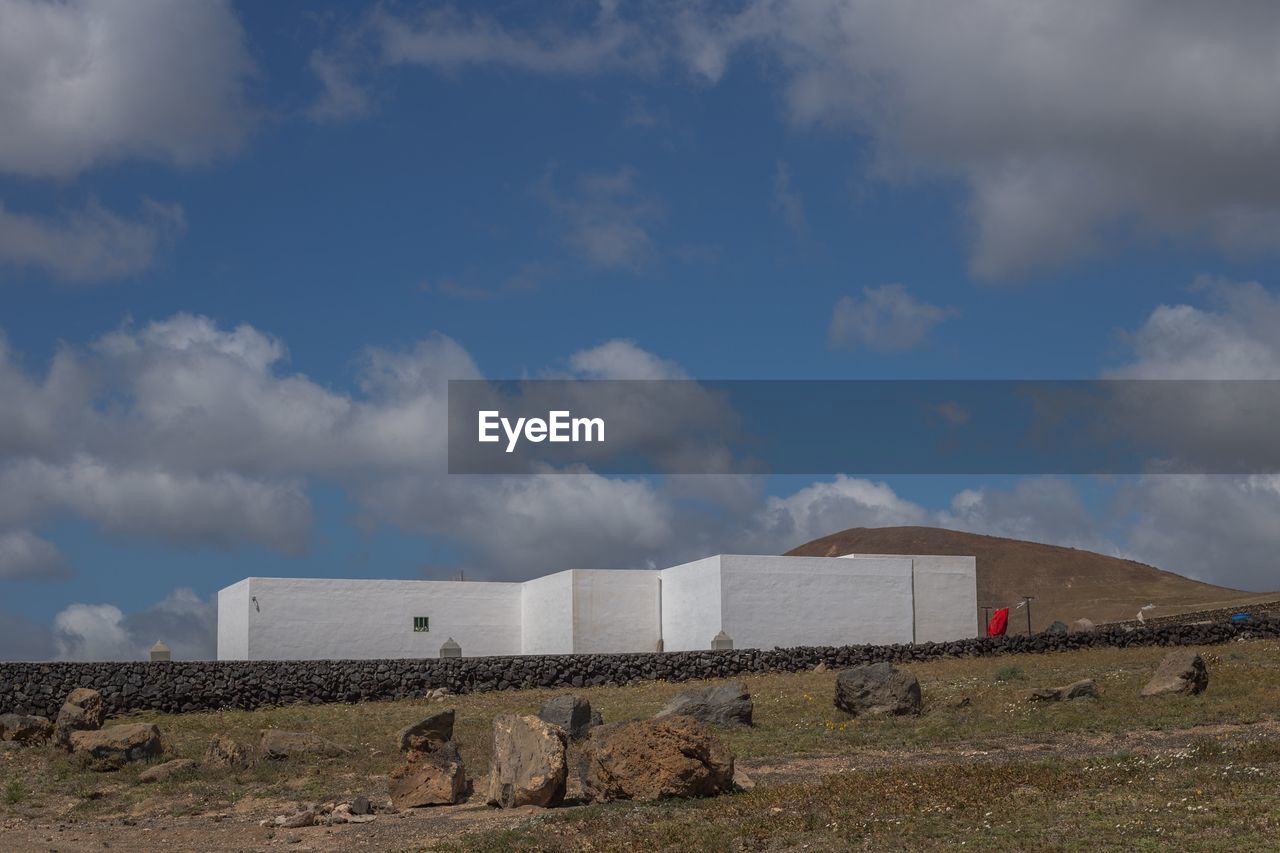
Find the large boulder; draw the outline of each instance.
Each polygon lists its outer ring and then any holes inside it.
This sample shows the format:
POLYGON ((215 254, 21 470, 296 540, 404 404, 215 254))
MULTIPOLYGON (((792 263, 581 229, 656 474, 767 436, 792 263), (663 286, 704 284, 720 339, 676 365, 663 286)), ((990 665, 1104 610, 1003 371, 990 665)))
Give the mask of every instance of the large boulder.
POLYGON ((269 760, 282 760, 305 757, 338 757, 348 753, 345 748, 312 733, 267 729, 261 731, 258 747, 259 756, 269 760))
POLYGON ((1036 688, 1027 695, 1027 702, 1058 702, 1084 698, 1098 698, 1098 692, 1096 682, 1092 679, 1084 679, 1062 687, 1036 688))
POLYGON ((5 741, 16 742, 25 745, 36 745, 44 743, 49 740, 53 733, 54 726, 46 717, 9 713, 0 716, 0 737, 5 741))
POLYGON ((493 744, 487 801, 492 805, 508 808, 530 805, 549 807, 557 805, 564 799, 567 781, 567 735, 564 730, 533 715, 515 715, 505 714, 495 717, 493 725, 493 744))
POLYGON ((922 700, 919 682, 915 675, 906 670, 901 670, 886 662, 859 666, 839 673, 836 683, 834 703, 837 708, 855 715, 886 714, 898 715, 917 714, 922 710, 922 700))
POLYGON ((465 768, 456 744, 451 741, 437 745, 430 750, 409 750, 407 763, 389 774, 389 792, 392 803, 398 810, 436 805, 449 805, 462 802, 468 792, 465 768))
POLYGON ((69 693, 64 702, 54 723, 54 739, 57 744, 68 750, 72 750, 71 735, 77 731, 90 731, 100 729, 106 720, 106 709, 104 701, 98 691, 88 688, 76 688, 69 693))
POLYGON ((1203 659, 1194 649, 1179 649, 1168 654, 1164 657, 1155 674, 1141 692, 1144 697, 1172 694, 1195 695, 1205 690, 1209 682, 1209 675, 1203 659))
POLYGON ((430 751, 452 740, 454 727, 455 715, 454 709, 450 708, 435 713, 416 723, 401 730, 398 736, 399 747, 402 752, 419 751, 430 751))
POLYGON ((727 746, 704 724, 688 716, 672 716, 600 726, 594 729, 585 743, 580 767, 583 795, 593 801, 630 800, 653 800, 670 797, 695 797, 710 796, 732 790, 734 777, 734 756, 727 746))
POLYGON ((204 764, 211 767, 219 767, 237 769, 244 769, 250 766, 253 760, 252 751, 249 747, 227 736, 221 735, 215 735, 209 742, 206 748, 203 759, 204 764))
POLYGON ((1068 626, 1063 621, 1054 621, 1045 629, 1045 633, 1056 636, 1066 636, 1069 632, 1068 626))
POLYGON ((691 689, 681 692, 657 714, 657 718, 672 716, 689 716, 701 722, 723 725, 752 725, 753 704, 746 686, 742 681, 731 681, 723 684, 691 689))
POLYGON ((587 736, 591 728, 602 723, 599 712, 593 712, 589 700, 575 695, 559 695, 550 699, 542 705, 537 717, 544 721, 562 728, 571 740, 578 740, 587 736))
POLYGON ((1092 633, 1096 631, 1096 627, 1094 622, 1087 618, 1082 618, 1072 622, 1071 629, 1071 633, 1092 633))
POLYGON ((159 729, 156 725, 148 723, 134 723, 110 726, 95 730, 81 730, 70 732, 71 752, 87 767, 97 770, 113 770, 129 763, 153 759, 163 753, 163 745, 159 729))

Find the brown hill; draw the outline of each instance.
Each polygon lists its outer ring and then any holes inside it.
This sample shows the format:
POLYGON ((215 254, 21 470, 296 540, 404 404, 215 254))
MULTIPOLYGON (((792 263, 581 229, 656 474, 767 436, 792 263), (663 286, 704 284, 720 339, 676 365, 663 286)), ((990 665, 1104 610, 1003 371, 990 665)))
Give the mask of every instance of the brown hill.
MULTIPOLYGON (((1188 612, 1241 607, 1280 600, 1280 593, 1256 594, 1203 583, 1141 563, 1077 549, 930 527, 890 527, 882 528, 854 528, 817 539, 786 553, 795 556, 837 556, 849 553, 963 555, 976 557, 979 607, 1015 606, 1026 595, 1032 596, 1032 628, 1039 631, 1057 619, 1068 623, 1083 617, 1101 623, 1134 619, 1139 609, 1151 603, 1158 606, 1145 614, 1149 618, 1188 612)), ((1023 610, 1011 614, 1010 630, 1026 630, 1023 610)))

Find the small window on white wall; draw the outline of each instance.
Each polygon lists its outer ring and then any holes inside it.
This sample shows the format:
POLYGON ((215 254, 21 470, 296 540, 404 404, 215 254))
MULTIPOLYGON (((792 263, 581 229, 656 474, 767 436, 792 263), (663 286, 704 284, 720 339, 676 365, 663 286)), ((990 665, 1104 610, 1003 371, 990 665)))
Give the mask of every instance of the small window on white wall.
POLYGON ((429 617, 421 616, 417 616, 413 618, 413 628, 414 632, 429 632, 429 617))

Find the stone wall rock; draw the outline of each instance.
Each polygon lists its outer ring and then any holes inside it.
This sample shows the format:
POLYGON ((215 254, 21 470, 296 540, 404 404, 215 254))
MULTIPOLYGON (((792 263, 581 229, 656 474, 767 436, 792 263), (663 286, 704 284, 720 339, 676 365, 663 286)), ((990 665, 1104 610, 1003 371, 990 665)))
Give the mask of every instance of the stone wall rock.
POLYGON ((954 656, 982 657, 1109 647, 1208 646, 1243 639, 1280 638, 1280 619, 1260 618, 1245 621, 1139 627, 1101 626, 1089 633, 978 638, 936 643, 646 653, 375 660, 153 662, 0 662, 0 711, 55 717, 70 690, 83 686, 99 691, 109 714, 137 711, 182 712, 256 708, 301 703, 327 703, 422 698, 429 690, 443 688, 454 694, 529 688, 579 689, 588 686, 623 685, 658 679, 677 682, 769 672, 808 671, 820 663, 833 670, 883 661, 902 665, 954 656))

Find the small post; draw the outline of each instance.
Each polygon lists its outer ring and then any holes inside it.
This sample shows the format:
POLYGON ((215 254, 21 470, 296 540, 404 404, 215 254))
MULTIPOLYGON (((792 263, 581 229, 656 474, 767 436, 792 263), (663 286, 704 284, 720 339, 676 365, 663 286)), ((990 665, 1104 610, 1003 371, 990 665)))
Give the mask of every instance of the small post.
POLYGON ((150 648, 149 658, 151 662, 171 661, 171 650, 162 641, 157 641, 154 646, 150 648))
POLYGON ((722 630, 712 639, 711 650, 733 650, 733 640, 722 630))
POLYGON ((440 647, 440 658, 456 658, 462 656, 462 650, 460 645, 451 637, 440 647))
POLYGON ((1026 608, 1027 616, 1027 635, 1031 637, 1032 633, 1031 600, 1034 600, 1034 597, 1024 595, 1024 599, 1023 602, 1026 608))
POLYGON ((992 606, 983 606, 983 633, 984 637, 990 637, 990 622, 992 610, 992 606))

